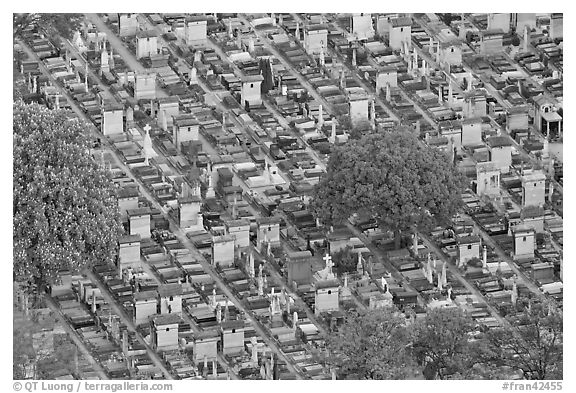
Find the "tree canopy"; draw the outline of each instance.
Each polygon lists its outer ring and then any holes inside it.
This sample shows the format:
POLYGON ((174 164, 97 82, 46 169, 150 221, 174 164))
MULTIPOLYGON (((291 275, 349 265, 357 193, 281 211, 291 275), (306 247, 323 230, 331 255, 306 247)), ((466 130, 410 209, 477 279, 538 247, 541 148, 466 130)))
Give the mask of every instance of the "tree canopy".
POLYGON ((356 379, 413 379, 416 373, 415 365, 408 351, 409 335, 405 325, 405 318, 399 315, 397 309, 390 307, 390 308, 367 311, 351 311, 346 317, 345 323, 336 334, 331 335, 327 341, 330 352, 336 356, 332 357, 341 377, 356 379))
POLYGON ((446 379, 447 375, 461 375, 466 373, 468 369, 472 367, 476 361, 475 352, 471 349, 475 346, 470 340, 470 334, 475 331, 474 321, 459 308, 450 308, 446 309, 431 309, 423 319, 416 321, 412 329, 413 353, 418 363, 425 367, 423 372, 427 379, 446 379))
POLYGON ((62 269, 78 270, 96 263, 112 261, 116 254, 118 236, 122 233, 115 190, 109 174, 99 166, 89 152, 88 138, 83 134, 88 125, 70 116, 67 111, 53 111, 37 104, 25 105, 20 101, 13 104, 13 212, 14 274, 17 280, 28 280, 30 292, 34 293, 43 286, 52 283, 62 269))
POLYGON ((506 317, 511 326, 491 330, 488 335, 492 350, 498 357, 502 364, 521 371, 525 379, 563 379, 563 314, 550 300, 538 304, 520 305, 522 312, 506 317))
POLYGON ((20 35, 26 29, 33 25, 37 25, 46 29, 49 31, 53 29, 66 38, 71 39, 74 32, 80 28, 82 15, 81 14, 65 13, 15 13, 13 16, 13 35, 16 37, 20 35))
POLYGON ((342 275, 346 273, 351 273, 356 271, 358 260, 358 255, 352 252, 352 247, 348 246, 332 254, 333 259, 335 268, 338 275, 342 275))
POLYGON ((413 133, 404 130, 394 132, 369 134, 335 149, 328 162, 327 171, 315 189, 311 206, 314 211, 326 225, 344 221, 354 213, 366 213, 376 219, 380 226, 396 231, 400 231, 427 228, 436 222, 448 221, 461 205, 461 194, 466 184, 466 180, 449 161, 443 152, 421 145, 413 133))

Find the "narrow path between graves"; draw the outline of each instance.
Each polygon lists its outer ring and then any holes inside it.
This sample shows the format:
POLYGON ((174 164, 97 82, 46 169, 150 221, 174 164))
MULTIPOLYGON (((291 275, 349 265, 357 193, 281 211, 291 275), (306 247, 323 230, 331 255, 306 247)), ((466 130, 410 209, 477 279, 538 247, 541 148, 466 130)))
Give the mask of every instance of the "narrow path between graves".
POLYGON ((475 295, 485 303, 492 316, 503 326, 509 326, 509 323, 495 310, 493 306, 488 303, 486 297, 482 295, 478 288, 477 288, 467 281, 461 274, 457 267, 453 265, 450 258, 432 241, 426 235, 419 233, 418 235, 422 240, 426 247, 434 251, 435 254, 444 262, 446 262, 446 266, 453 276, 457 278, 464 287, 471 293, 475 295))
MULTIPOLYGON (((105 32, 107 40, 110 44, 120 55, 128 67, 139 73, 145 73, 151 71, 146 69, 136 58, 135 56, 111 30, 97 14, 85 14, 86 18, 95 25, 100 32, 105 32)), ((167 97, 169 95, 157 86, 156 91, 157 98, 167 97)))
POLYGON ((27 44, 20 40, 15 41, 21 46, 24 51, 29 57, 31 59, 33 59, 38 62, 41 71, 60 92, 67 100, 74 113, 80 118, 86 120, 90 126, 91 135, 98 131, 91 121, 87 117, 86 115, 80 108, 76 103, 76 102, 71 96, 54 78, 51 73, 47 70, 46 66, 42 60, 31 49, 27 44))
MULTIPOLYGON (((509 265, 512 270, 517 276, 524 286, 525 286, 535 295, 541 300, 548 298, 533 281, 528 278, 518 267, 509 255, 499 246, 497 242, 492 239, 476 222, 477 221, 472 220, 476 231, 482 238, 482 240, 492 248, 493 248, 499 257, 509 265)), ((469 219, 473 219, 466 215, 465 215, 463 216, 469 219)))
POLYGON ((166 379, 172 380, 174 378, 165 366, 158 354, 150 346, 141 334, 136 328, 131 318, 126 312, 123 307, 119 306, 113 297, 109 289, 92 271, 85 269, 84 274, 100 289, 102 297, 110 306, 114 312, 114 313, 118 315, 129 331, 134 332, 137 339, 145 348, 148 355, 155 365, 157 367, 162 371, 166 379))
POLYGON ((346 227, 357 237, 362 241, 371 252, 373 254, 383 263, 386 268, 392 275, 395 280, 402 283, 402 286, 417 294, 417 298, 418 302, 424 308, 426 304, 419 292, 412 287, 407 280, 396 268, 384 255, 365 234, 353 225, 347 222, 346 227))
MULTIPOLYGON (((472 75, 476 75, 483 83, 483 88, 487 90, 491 96, 495 98, 498 103, 505 109, 512 107, 509 103, 505 102, 500 93, 491 83, 488 77, 489 71, 475 73, 470 67, 463 62, 462 66, 464 70, 472 75)), ((510 136, 506 129, 495 122, 493 118, 490 118, 493 125, 499 129, 500 129, 503 135, 507 136, 515 148, 522 158, 528 161, 533 165, 537 164, 538 160, 534 157, 526 152, 515 139, 510 136)), ((421 18, 414 18, 429 36, 433 37, 434 35, 426 23, 422 22, 421 18)), ((433 65, 438 65, 423 50, 419 50, 418 46, 414 46, 420 55, 425 58, 433 65)), ((445 73, 453 82, 453 87, 455 91, 464 92, 449 74, 445 73)), ((550 179, 553 181, 555 189, 559 191, 562 196, 563 193, 563 187, 554 179, 550 179)), ((536 130, 536 132, 540 137, 545 138, 542 134, 536 130)), ((517 62, 512 61, 512 65, 517 62)))
POLYGON ((304 309, 309 320, 324 334, 328 334, 326 329, 325 324, 320 322, 307 304, 303 301, 299 295, 295 292, 286 284, 285 280, 278 272, 273 264, 266 257, 254 249, 254 253, 259 256, 259 258, 264 260, 267 271, 272 277, 275 282, 278 283, 281 289, 285 290, 287 294, 294 299, 296 305, 297 305, 304 309))
MULTIPOLYGON (((347 63, 347 59, 345 59, 338 53, 333 49, 332 50, 334 56, 340 58, 342 63, 349 73, 354 79, 367 93, 371 93, 376 101, 386 112, 390 118, 397 122, 400 121, 399 117, 391 110, 385 104, 380 97, 372 88, 372 87, 365 83, 365 81, 358 75, 358 71, 352 67, 347 63)), ((343 29, 335 22, 330 24, 346 37, 349 34, 343 29)), ((304 26, 304 22, 301 17, 297 14, 290 14, 304 26)), ((327 52, 330 52, 329 46, 327 46, 327 52)), ((369 56, 368 58, 374 62, 369 56)))
POLYGON ((57 318, 61 321, 65 331, 85 358, 86 358, 92 367, 102 380, 106 380, 110 379, 106 372, 97 360, 95 359, 90 351, 75 329, 73 329, 68 320, 60 308, 49 295, 45 295, 44 299, 49 309, 56 314, 57 318))
MULTIPOLYGON (((337 113, 329 102, 320 95, 307 79, 302 76, 289 61, 287 61, 283 55, 271 44, 267 37, 256 29, 254 27, 254 33, 260 40, 266 48, 269 51, 283 64, 298 81, 301 85, 305 87, 309 94, 317 101, 322 104, 324 108, 326 108, 333 114, 337 113)), ((244 15, 239 14, 237 17, 247 25, 253 26, 244 15)))
MULTIPOLYGON (((183 307, 181 314, 182 319, 189 324, 192 331, 194 335, 198 335, 202 330, 193 319, 183 307)), ((158 285, 162 285, 166 284, 161 278, 155 270, 151 268, 148 264, 144 263, 142 265, 143 270, 147 273, 148 277, 152 277, 158 285)), ((225 358, 219 354, 218 355, 217 360, 223 369, 230 373, 231 379, 239 379, 237 375, 234 371, 229 365, 225 358)))

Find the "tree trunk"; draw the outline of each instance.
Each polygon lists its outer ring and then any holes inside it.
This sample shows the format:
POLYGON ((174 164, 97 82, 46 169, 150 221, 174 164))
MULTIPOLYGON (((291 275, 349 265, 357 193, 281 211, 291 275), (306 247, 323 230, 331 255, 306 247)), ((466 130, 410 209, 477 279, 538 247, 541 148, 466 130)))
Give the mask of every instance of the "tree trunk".
POLYGON ((412 237, 413 235, 412 242, 413 242, 412 246, 412 250, 414 254, 415 257, 418 257, 418 236, 417 231, 418 230, 414 229, 413 230, 412 237))
POLYGON ((395 231, 394 232, 394 249, 396 250, 400 249, 401 245, 401 231, 397 230, 395 231))

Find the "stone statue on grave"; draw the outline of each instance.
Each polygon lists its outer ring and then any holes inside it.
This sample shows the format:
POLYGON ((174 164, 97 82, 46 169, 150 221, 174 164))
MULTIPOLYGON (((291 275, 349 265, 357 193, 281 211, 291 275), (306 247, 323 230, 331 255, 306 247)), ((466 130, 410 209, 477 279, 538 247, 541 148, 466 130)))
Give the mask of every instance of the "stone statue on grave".
POLYGON ((251 361, 254 366, 256 366, 258 363, 258 359, 257 342, 257 338, 254 336, 252 336, 251 339, 251 361))
POLYGON ((362 274, 364 273, 364 268, 362 254, 361 252, 358 252, 358 260, 356 268, 357 272, 357 273, 362 274))
POLYGON ((295 36, 296 40, 299 41, 300 39, 300 26, 299 22, 296 23, 295 36))
POLYGON ((516 305, 518 297, 518 292, 517 288, 516 275, 514 275, 513 279, 513 283, 511 297, 511 301, 513 305, 516 305))
POLYGON ((248 273, 250 277, 250 278, 254 278, 255 274, 254 265, 254 257, 251 249, 248 256, 248 262, 249 264, 248 269, 248 273))
POLYGON ((216 309, 216 317, 217 323, 221 323, 222 321, 222 314, 221 305, 219 304, 217 304, 216 309))
POLYGON ((216 299, 216 290, 217 289, 213 288, 212 293, 211 302, 211 306, 215 308, 217 306, 216 299))
POLYGON ((143 143, 143 152, 145 160, 145 165, 148 166, 149 164, 149 159, 152 158, 156 157, 157 155, 153 148, 151 138, 149 133, 151 129, 150 125, 148 124, 144 127, 144 131, 146 132, 143 143))
POLYGON ((264 294, 264 282, 262 274, 259 274, 258 279, 258 294, 259 296, 263 296, 264 294))
POLYGON ((229 321, 230 319, 230 312, 228 302, 227 300, 226 303, 224 311, 224 319, 225 321, 229 321))
POLYGON ((335 279, 335 276, 332 270, 333 265, 332 258, 328 253, 322 258, 325 262, 325 268, 321 270, 316 273, 316 276, 318 280, 330 280, 335 279))

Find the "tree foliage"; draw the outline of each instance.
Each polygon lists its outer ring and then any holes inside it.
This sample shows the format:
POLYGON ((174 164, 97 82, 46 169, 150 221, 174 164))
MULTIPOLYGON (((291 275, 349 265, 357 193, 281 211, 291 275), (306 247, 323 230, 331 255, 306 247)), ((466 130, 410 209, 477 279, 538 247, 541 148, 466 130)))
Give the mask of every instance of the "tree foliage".
POLYGON ((88 125, 76 119, 71 119, 67 111, 53 111, 36 104, 26 105, 17 101, 13 107, 13 213, 14 273, 17 279, 28 280, 31 292, 37 291, 57 278, 58 271, 64 269, 75 270, 98 263, 112 261, 116 254, 117 237, 122 233, 115 192, 109 174, 95 162, 88 149, 88 138, 83 134, 88 125))
POLYGON ((461 194, 466 184, 464 177, 449 163, 449 159, 441 152, 422 145, 412 133, 401 131, 387 133, 369 134, 362 137, 334 150, 329 159, 327 171, 315 189, 311 206, 320 219, 327 224, 342 222, 354 213, 365 213, 375 218, 382 227, 398 231, 428 228, 436 222, 448 221, 461 205, 461 194))
POLYGON ((13 33, 16 38, 31 25, 37 25, 43 28, 48 32, 54 30, 64 37, 70 39, 72 38, 74 32, 80 28, 82 14, 66 13, 15 13, 13 16, 13 33))
POLYGON ((475 330, 474 321, 459 308, 449 308, 445 309, 430 309, 424 318, 416 322, 412 329, 413 353, 418 363, 424 367, 424 374, 427 379, 446 379, 448 375, 463 374, 477 362, 475 346, 471 341, 471 335, 475 330))
POLYGON ((563 379, 562 369, 563 363, 563 320, 562 311, 557 309, 549 300, 545 302, 524 307, 520 313, 506 317, 511 326, 491 330, 488 335, 492 350, 496 353, 503 364, 521 371, 526 379, 563 379))
POLYGON ((357 264, 358 260, 357 254, 351 253, 352 247, 348 246, 347 247, 336 252, 332 254, 334 265, 339 276, 345 273, 350 273, 356 271, 357 264))
POLYGON ((364 312, 352 311, 346 316, 345 323, 336 334, 329 337, 327 343, 335 363, 339 370, 339 375, 344 378, 361 379, 409 379, 414 377, 415 373, 414 363, 407 349, 409 342, 409 334, 405 324, 405 318, 399 315, 396 309, 392 308, 381 309, 364 312))
POLYGON ((261 84, 261 91, 264 95, 275 87, 273 77, 270 61, 267 59, 260 59, 259 64, 259 68, 260 72, 264 79, 261 84))

